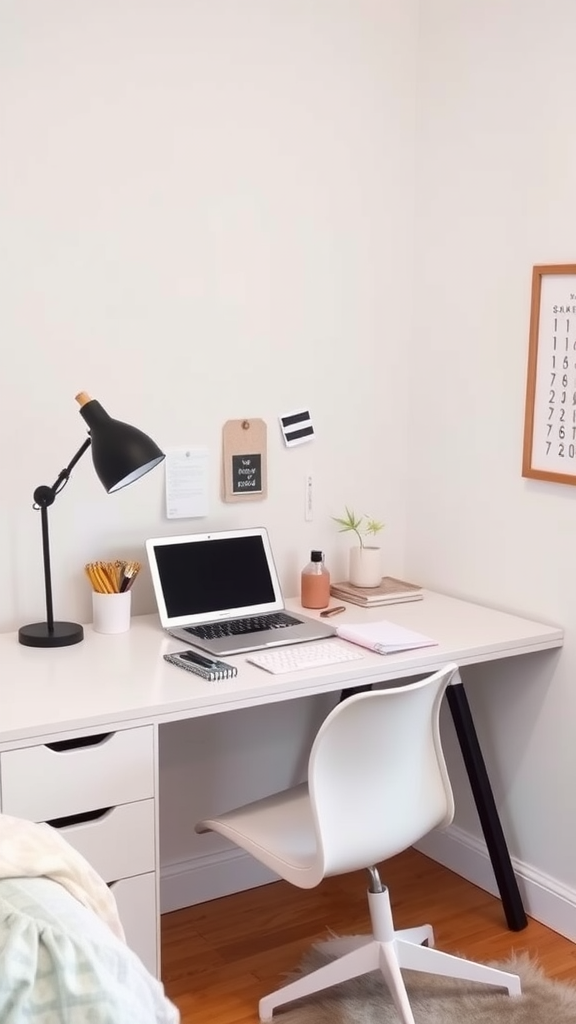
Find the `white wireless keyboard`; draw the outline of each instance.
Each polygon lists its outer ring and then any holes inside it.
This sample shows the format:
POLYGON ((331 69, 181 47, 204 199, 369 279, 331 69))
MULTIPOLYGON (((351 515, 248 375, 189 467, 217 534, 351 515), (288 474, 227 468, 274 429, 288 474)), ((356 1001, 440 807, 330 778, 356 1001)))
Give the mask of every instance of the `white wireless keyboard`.
POLYGON ((296 644, 247 655, 248 661, 273 674, 279 674, 326 666, 338 663, 354 661, 363 658, 362 654, 354 650, 343 647, 329 641, 300 644, 296 644))

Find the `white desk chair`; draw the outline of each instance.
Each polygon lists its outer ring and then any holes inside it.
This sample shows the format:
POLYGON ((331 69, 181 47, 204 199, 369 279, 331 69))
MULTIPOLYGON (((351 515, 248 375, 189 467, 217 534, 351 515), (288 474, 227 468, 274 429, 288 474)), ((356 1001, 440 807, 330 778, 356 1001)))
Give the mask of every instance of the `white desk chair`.
POLYGON ((388 893, 374 865, 407 849, 435 827, 448 825, 453 818, 454 804, 439 735, 439 710, 445 689, 459 669, 453 663, 424 680, 396 688, 356 694, 341 702, 328 716, 318 731, 309 757, 308 782, 197 824, 196 832, 217 831, 291 883, 302 888, 314 888, 325 877, 367 868, 371 880, 368 896, 373 935, 342 940, 343 956, 259 1000, 260 1020, 270 1022, 275 1007, 380 968, 389 987, 402 1024, 415 1024, 400 968, 481 982, 507 989, 510 995, 521 994, 519 977, 435 950, 430 925, 395 932, 388 893))

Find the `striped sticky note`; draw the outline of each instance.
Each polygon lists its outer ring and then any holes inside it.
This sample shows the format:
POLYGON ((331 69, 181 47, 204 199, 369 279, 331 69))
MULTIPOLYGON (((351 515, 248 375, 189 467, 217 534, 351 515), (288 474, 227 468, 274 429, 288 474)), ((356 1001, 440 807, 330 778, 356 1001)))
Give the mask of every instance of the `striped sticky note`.
POLYGON ((286 447, 295 446, 314 439, 314 431, 309 410, 299 410, 284 415, 280 417, 280 423, 286 447))

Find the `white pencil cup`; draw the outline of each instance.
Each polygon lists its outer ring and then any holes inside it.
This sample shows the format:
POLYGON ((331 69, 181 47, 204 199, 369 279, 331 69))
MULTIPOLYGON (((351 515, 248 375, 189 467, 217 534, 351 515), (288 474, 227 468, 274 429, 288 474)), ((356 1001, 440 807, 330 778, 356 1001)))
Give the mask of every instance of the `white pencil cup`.
POLYGON ((109 594, 93 592, 93 627, 94 631, 105 634, 115 634, 128 631, 130 627, 131 609, 131 591, 109 594))

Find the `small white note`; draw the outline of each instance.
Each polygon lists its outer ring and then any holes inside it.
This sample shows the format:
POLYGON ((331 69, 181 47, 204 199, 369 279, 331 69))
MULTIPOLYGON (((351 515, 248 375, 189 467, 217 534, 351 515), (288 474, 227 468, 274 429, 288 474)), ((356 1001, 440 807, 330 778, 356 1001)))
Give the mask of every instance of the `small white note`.
POLYGON ((165 465, 166 511, 167 518, 189 518, 206 516, 208 512, 208 449, 199 447, 169 449, 166 453, 165 465))
POLYGON ((284 437, 285 446, 290 447, 314 440, 315 434, 310 411, 304 408, 283 415, 279 417, 281 429, 284 437))

